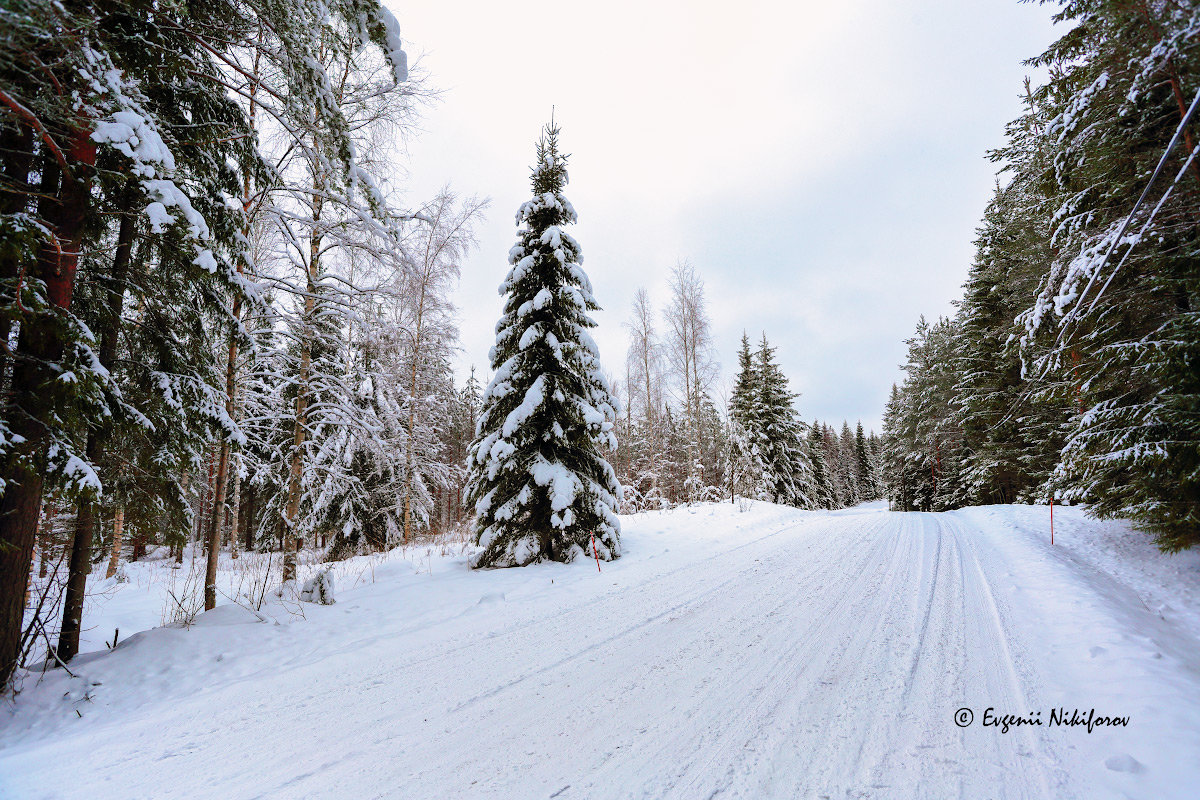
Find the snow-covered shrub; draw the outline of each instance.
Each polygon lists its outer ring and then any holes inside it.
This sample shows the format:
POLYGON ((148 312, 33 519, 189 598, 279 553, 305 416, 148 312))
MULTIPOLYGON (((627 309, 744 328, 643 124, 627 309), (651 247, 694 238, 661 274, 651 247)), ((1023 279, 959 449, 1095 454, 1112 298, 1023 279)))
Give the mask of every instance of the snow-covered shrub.
POLYGON ((330 569, 323 569, 306 581, 299 595, 301 601, 325 605, 331 605, 335 602, 334 593, 334 580, 330 569))
POLYGON ((635 484, 623 484, 622 489, 622 499, 619 509, 619 513, 625 515, 636 514, 643 510, 643 498, 638 488, 635 484))
POLYGON ((171 552, 170 547, 163 545, 151 548, 140 560, 149 561, 164 560, 171 557, 171 552))

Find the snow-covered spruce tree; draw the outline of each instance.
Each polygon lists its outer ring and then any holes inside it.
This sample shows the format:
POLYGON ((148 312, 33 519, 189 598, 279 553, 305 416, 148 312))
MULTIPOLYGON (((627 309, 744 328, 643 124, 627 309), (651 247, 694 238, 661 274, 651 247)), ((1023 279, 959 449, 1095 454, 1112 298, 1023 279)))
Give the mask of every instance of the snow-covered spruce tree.
POLYGON ((876 475, 868 451, 867 441, 861 421, 858 421, 855 433, 855 458, 860 491, 860 500, 875 500, 881 495, 876 482, 876 475))
POLYGON ((601 450, 616 448, 612 428, 618 411, 615 399, 601 372, 598 351, 587 329, 596 325, 587 312, 599 309, 581 264, 581 248, 561 227, 576 220, 575 211, 561 193, 567 182, 566 157, 558 148, 559 129, 552 121, 543 131, 532 176, 533 197, 518 210, 519 240, 509 254, 510 270, 499 290, 506 298, 490 360, 495 373, 483 399, 477 434, 469 453, 467 499, 476 509, 477 542, 483 549, 473 558, 473 566, 519 566, 542 560, 571 561, 589 550, 593 532, 598 556, 607 560, 620 556, 618 509, 621 492, 617 477, 601 450))
POLYGON ((844 484, 847 488, 846 504, 852 507, 863 500, 854 441, 847 421, 844 420, 842 430, 839 439, 839 448, 841 456, 838 462, 838 467, 841 472, 844 484))
POLYGON ((808 451, 813 470, 813 492, 810 499, 813 508, 820 509, 833 509, 838 508, 829 475, 829 468, 826 462, 822 426, 819 422, 815 422, 809 429, 808 440, 808 451))
POLYGON ((1200 124, 1193 118, 1168 156, 1158 183, 1139 207, 1136 202, 1183 120, 1200 83, 1200 7, 1195 3, 1078 0, 1063 4, 1055 19, 1074 25, 1033 64, 1049 67, 1050 80, 1038 93, 1053 112, 1043 137, 1054 163, 1041 185, 1048 184, 1056 209, 1050 234, 1056 251, 1033 306, 1023 314, 1027 346, 1050 348, 1043 357, 1025 355, 1027 370, 1042 379, 1066 378, 1077 386, 1079 410, 1052 480, 1068 499, 1087 502, 1095 516, 1130 518, 1154 533, 1159 546, 1170 552, 1200 544, 1200 320, 1200 224, 1200 159, 1195 158, 1200 124))
POLYGON ((772 502, 800 507, 811 507, 812 469, 803 441, 804 423, 798 419, 793 403, 798 395, 790 391, 787 378, 774 360, 775 348, 770 346, 764 334, 755 356, 755 374, 754 409, 750 418, 753 427, 749 426, 761 465, 761 479, 758 492, 759 498, 772 502))
MULTIPOLYGON (((968 489, 962 473, 965 458, 962 434, 955 413, 955 382, 960 373, 955 352, 961 339, 954 321, 943 318, 931 326, 922 315, 914 336, 907 340, 908 354, 904 367, 907 377, 902 387, 894 392, 884 416, 885 436, 890 453, 886 460, 889 477, 889 497, 899 510, 944 511, 968 504, 968 489)), ((853 457, 853 441, 846 453, 853 457)))
POLYGON ((731 435, 729 455, 730 469, 731 495, 735 496, 739 492, 748 497, 756 495, 756 488, 761 480, 762 465, 756 445, 760 423, 757 417, 758 406, 756 389, 759 382, 747 333, 743 332, 739 356, 739 370, 729 401, 731 435))

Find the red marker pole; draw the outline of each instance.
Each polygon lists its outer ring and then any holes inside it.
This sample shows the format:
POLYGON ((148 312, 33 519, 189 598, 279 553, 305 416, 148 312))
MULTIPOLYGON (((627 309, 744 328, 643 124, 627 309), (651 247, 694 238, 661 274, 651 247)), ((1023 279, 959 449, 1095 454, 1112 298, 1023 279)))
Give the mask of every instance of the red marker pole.
POLYGON ((591 534, 591 539, 593 547, 594 555, 596 560, 598 571, 599 572, 601 571, 598 556, 598 551, 595 543, 594 530, 591 534))
POLYGON ((1051 545, 1054 546, 1054 533, 1053 514, 1054 504, 1053 495, 1051 495, 1050 500, 1050 525, 1051 545))

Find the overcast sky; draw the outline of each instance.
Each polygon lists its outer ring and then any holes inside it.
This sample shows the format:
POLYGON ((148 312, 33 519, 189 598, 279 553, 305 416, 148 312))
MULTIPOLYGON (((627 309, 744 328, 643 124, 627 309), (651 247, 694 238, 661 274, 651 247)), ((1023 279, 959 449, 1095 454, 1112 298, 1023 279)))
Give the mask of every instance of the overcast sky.
POLYGON ((861 420, 878 431, 882 409, 918 317, 949 314, 972 259, 974 232, 997 179, 985 151, 1003 144, 1003 125, 1019 113, 1024 60, 1039 53, 1055 36, 1046 8, 1010 0, 856 0, 721 3, 606 0, 602 2, 386 2, 399 18, 406 48, 443 96, 425 112, 407 164, 413 198, 430 196, 445 182, 461 193, 489 196, 493 205, 478 230, 480 246, 465 263, 457 302, 462 312, 461 374, 474 363, 482 381, 490 376, 487 353, 502 303, 495 290, 507 270, 506 256, 515 239, 514 214, 530 193, 529 172, 539 131, 554 104, 571 173, 566 194, 580 214, 573 231, 600 304, 596 339, 609 374, 622 376, 627 339, 623 326, 636 288, 646 286, 659 306, 667 302, 669 269, 684 257, 704 278, 724 384, 731 380, 742 330, 771 339, 806 420, 861 420))

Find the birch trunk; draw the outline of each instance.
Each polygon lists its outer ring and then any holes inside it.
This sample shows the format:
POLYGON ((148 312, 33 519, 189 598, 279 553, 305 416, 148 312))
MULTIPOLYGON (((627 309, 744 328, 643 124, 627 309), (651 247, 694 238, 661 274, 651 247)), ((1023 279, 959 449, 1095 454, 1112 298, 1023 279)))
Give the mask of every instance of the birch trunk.
POLYGON ((116 509, 114 517, 114 529, 111 554, 106 574, 106 578, 112 578, 118 570, 123 539, 124 505, 119 505, 116 509))
POLYGON ((306 438, 310 383, 313 314, 315 304, 316 278, 320 255, 321 237, 314 229, 321 219, 322 197, 318 192, 313 193, 313 217, 314 231, 310 238, 310 249, 306 272, 306 294, 304 304, 304 323, 302 329, 301 355, 292 452, 289 472, 288 493, 284 519, 285 528, 283 546, 283 572, 282 579, 284 583, 295 579, 298 541, 295 531, 301 496, 302 450, 306 438))

